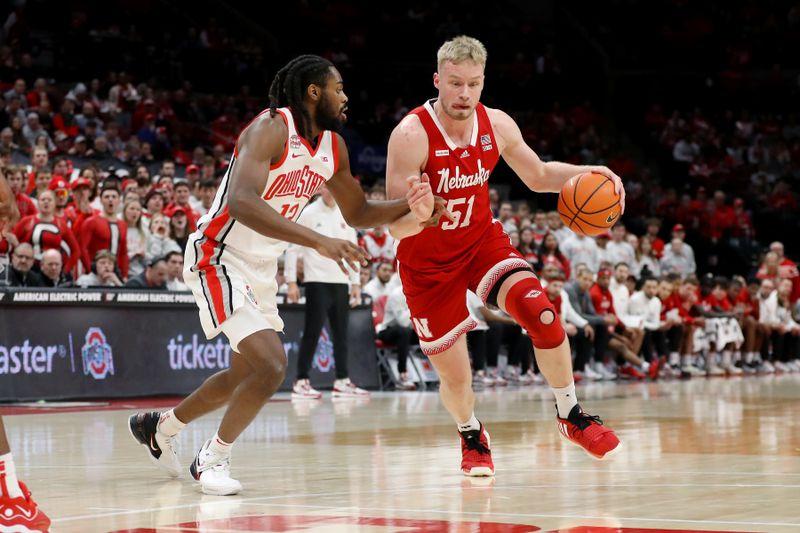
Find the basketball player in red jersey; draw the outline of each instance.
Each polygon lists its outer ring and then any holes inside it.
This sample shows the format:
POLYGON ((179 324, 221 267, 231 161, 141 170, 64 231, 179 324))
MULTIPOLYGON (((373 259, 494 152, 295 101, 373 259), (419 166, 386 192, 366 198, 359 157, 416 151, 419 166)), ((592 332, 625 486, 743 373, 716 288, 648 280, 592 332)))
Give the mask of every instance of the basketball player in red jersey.
POLYGON ((561 435, 597 459, 604 459, 620 450, 619 438, 595 416, 587 415, 576 402, 569 346, 560 321, 527 262, 511 244, 499 221, 492 221, 487 183, 500 155, 533 192, 558 192, 568 178, 588 171, 604 174, 613 180, 618 193, 625 195, 620 178, 605 167, 577 166, 559 162, 544 163, 525 143, 516 122, 503 111, 486 108, 478 102, 483 88, 486 50, 477 39, 461 36, 445 43, 438 51, 438 70, 433 79, 440 96, 409 113, 394 130, 389 140, 387 168, 387 197, 408 199, 413 212, 390 225, 391 234, 400 240, 398 251, 399 272, 421 348, 429 356, 441 379, 440 394, 444 405, 457 422, 462 441, 462 470, 465 475, 485 476, 494 474, 488 433, 475 417, 469 358, 464 334, 477 325, 468 312, 464 296, 469 288, 485 302, 500 307, 528 332, 534 345, 537 361, 556 397, 557 425, 561 435), (443 220, 437 227, 421 228, 418 221, 430 217, 433 206, 429 190, 444 199, 455 220, 443 220))
MULTIPOLYGON (((2 417, 0 417, 0 531, 49 532, 50 520, 31 497, 31 493, 23 483, 17 479, 15 466, 5 431, 2 417)), ((2 174, 0 174, 0 233, 4 229, 5 225, 18 217, 14 194, 2 174)))
MULTIPOLYGON (((237 494, 242 488, 240 482, 230 477, 230 459, 232 443, 257 415, 263 405, 284 380, 287 362, 279 332, 284 328, 277 309, 277 261, 290 242, 309 247, 343 266, 367 265, 368 253, 347 240, 329 238, 295 222, 310 198, 326 183, 349 225, 368 228, 391 222, 410 212, 408 200, 369 201, 350 172, 348 150, 342 137, 336 132, 346 120, 347 99, 340 74, 330 62, 318 56, 308 55, 296 58, 278 72, 270 88, 271 107, 260 114, 241 133, 211 209, 200 220, 187 245, 184 280, 195 294, 204 331, 209 338, 225 333, 233 351, 229 368, 214 375, 174 409, 164 413, 140 413, 129 418, 130 430, 138 442, 146 446, 152 459, 171 475, 178 476, 180 466, 174 448, 174 438, 185 424, 228 403, 228 406, 216 435, 205 443, 189 469, 206 494, 224 495, 237 494)), ((444 203, 433 198, 429 189, 421 196, 433 207, 425 224, 436 225, 444 203)))

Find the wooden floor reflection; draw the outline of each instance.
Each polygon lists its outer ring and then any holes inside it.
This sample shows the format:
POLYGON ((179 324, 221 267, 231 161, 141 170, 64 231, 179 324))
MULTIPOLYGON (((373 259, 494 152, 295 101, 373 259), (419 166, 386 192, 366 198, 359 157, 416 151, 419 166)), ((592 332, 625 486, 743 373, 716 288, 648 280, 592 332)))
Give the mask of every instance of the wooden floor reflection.
MULTIPOLYGON (((17 415, 5 419, 20 474, 52 519, 57 532, 240 532, 244 531, 383 532, 663 531, 667 530, 800 532, 800 375, 645 384, 595 384, 578 387, 583 405, 618 431, 626 449, 611 462, 598 463, 559 439, 551 394, 545 387, 490 390, 477 393, 477 413, 491 433, 497 474, 494 480, 468 480, 459 474, 458 436, 436 393, 378 393, 368 400, 330 400, 296 403, 283 396, 270 403, 234 448, 233 471, 246 489, 238 497, 205 497, 187 476, 170 482, 147 461, 144 449, 134 444, 126 428, 127 410, 17 415)), ((187 466, 200 444, 214 432, 222 412, 218 412, 184 429, 181 438, 181 458, 187 466)))

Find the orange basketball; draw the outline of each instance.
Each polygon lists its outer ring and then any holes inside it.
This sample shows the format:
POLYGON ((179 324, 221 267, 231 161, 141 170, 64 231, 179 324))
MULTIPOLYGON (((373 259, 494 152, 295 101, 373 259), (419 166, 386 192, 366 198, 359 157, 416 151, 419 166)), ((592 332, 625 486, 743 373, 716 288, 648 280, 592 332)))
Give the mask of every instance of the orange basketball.
POLYGON ((603 175, 595 173, 585 173, 573 177, 565 182, 560 193, 558 203, 558 211, 564 224, 575 233, 590 236, 595 236, 605 232, 618 221, 620 213, 620 197, 615 191, 614 181, 603 175))

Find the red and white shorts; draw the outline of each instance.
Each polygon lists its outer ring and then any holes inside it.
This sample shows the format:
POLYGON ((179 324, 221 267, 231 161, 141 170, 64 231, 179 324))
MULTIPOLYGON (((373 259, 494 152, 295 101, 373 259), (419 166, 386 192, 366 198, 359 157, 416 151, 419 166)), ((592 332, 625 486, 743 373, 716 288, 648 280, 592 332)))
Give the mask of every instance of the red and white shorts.
POLYGON ((412 322, 419 338, 422 351, 428 356, 440 353, 453 346, 460 336, 475 328, 477 323, 470 315, 466 304, 467 290, 473 290, 485 303, 496 282, 507 272, 524 268, 530 269, 530 265, 511 244, 508 236, 499 223, 495 222, 489 235, 481 241, 471 260, 436 271, 417 271, 399 263, 399 274, 411 314, 412 322))
POLYGON ((276 278, 277 259, 256 259, 231 247, 224 247, 196 232, 190 236, 184 259, 184 281, 192 290, 198 306, 201 325, 207 338, 211 339, 222 333, 226 335, 233 351, 237 352, 239 343, 251 334, 265 329, 281 332, 284 325, 278 314, 276 293, 278 289, 276 278))

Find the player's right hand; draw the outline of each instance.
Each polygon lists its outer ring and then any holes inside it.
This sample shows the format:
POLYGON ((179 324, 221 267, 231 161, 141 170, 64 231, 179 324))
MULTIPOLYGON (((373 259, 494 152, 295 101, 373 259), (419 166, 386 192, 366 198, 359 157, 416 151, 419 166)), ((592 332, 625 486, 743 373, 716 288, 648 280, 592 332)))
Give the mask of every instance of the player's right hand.
POLYGON ((344 265, 348 265, 354 271, 358 271, 358 264, 366 268, 369 264, 370 256, 365 250, 349 241, 335 238, 323 237, 316 246, 315 249, 319 254, 330 259, 334 260, 345 274, 350 274, 344 265))
POLYGON ((406 179, 409 189, 406 195, 409 207, 411 211, 419 221, 424 221, 430 218, 434 209, 434 198, 430 184, 428 175, 424 173, 420 176, 411 176, 406 179))

